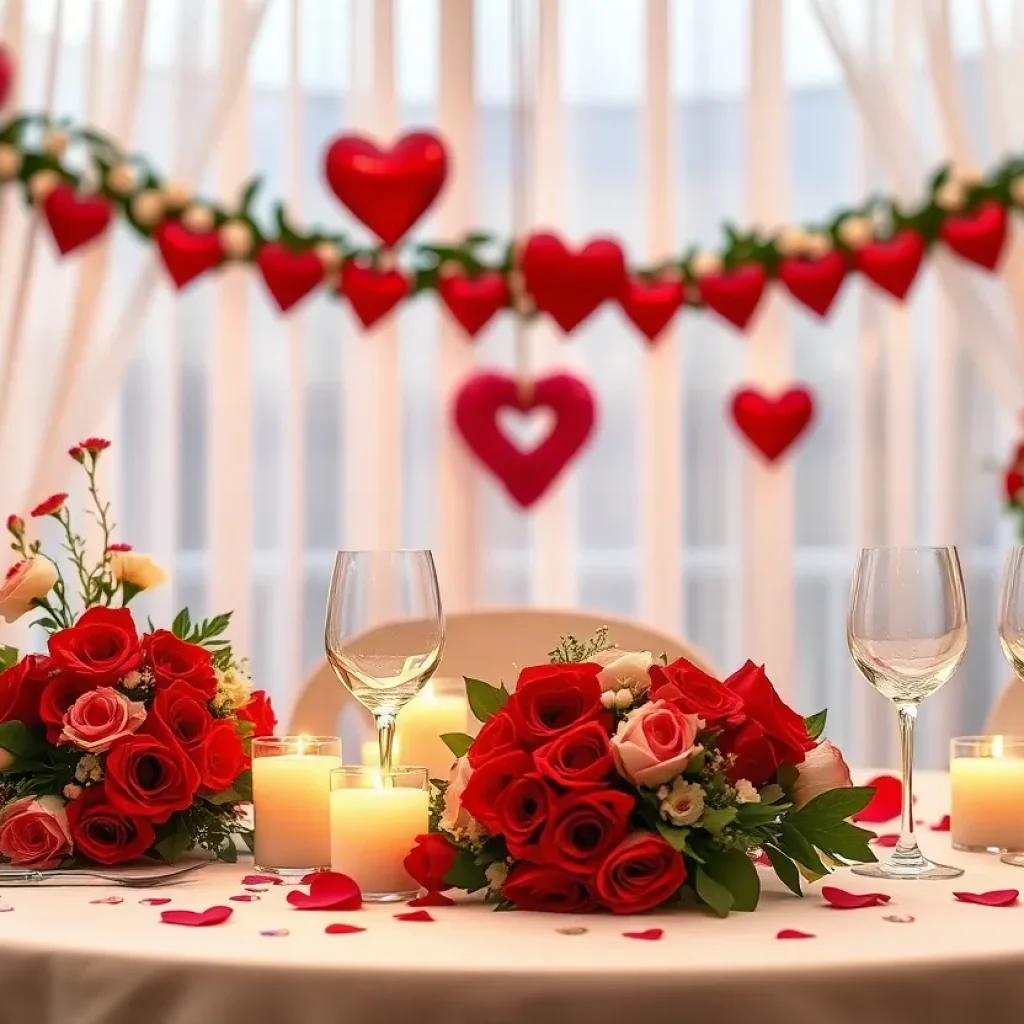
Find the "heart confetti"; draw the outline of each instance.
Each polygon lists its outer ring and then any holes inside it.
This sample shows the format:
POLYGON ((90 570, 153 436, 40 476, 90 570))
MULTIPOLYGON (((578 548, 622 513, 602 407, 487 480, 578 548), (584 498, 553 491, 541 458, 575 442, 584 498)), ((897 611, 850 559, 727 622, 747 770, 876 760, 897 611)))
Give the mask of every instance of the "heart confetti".
POLYGON ((425 910, 411 911, 413 912, 402 913, 394 915, 396 920, 407 922, 424 923, 430 923, 436 920, 425 910))
POLYGON ((90 901, 90 904, 95 905, 118 905, 124 902, 123 897, 113 896, 109 896, 107 897, 95 899, 90 901))
POLYGON ((283 884, 283 879, 279 877, 265 874, 250 874, 242 877, 241 884, 246 886, 278 885, 283 884))
POLYGON ((880 823, 890 821, 900 815, 902 798, 902 782, 898 777, 890 775, 881 775, 870 780, 867 785, 875 789, 875 794, 864 808, 852 816, 853 822, 880 823))
POLYGON ((949 832, 951 826, 950 815, 946 814, 940 820, 940 821, 930 827, 932 831, 941 832, 949 832))
POLYGON ((408 902, 408 906, 413 907, 432 907, 451 906, 455 905, 455 900, 439 892, 434 891, 429 892, 408 902))
POLYGON ((780 940, 795 939, 809 939, 816 938, 815 934, 806 932, 796 929, 782 929, 777 933, 776 938, 780 940))
POLYGON ((163 898, 155 897, 157 898, 145 898, 138 901, 142 905, 148 905, 155 906, 164 905, 171 902, 170 898, 163 897, 163 898))
POLYGON ((190 927, 204 927, 218 925, 228 920, 233 912, 232 908, 221 906, 215 906, 201 912, 182 910, 161 911, 161 922, 169 924, 190 927))
POLYGON ((229 901, 242 902, 255 902, 260 900, 260 896, 249 894, 242 894, 240 895, 236 895, 229 897, 229 901))
POLYGON ((622 933, 624 937, 637 940, 650 941, 657 941, 662 939, 664 932, 662 928, 651 928, 646 930, 637 932, 626 932, 622 933))
POLYGON ((260 935, 266 937, 285 937, 290 935, 290 930, 285 928, 276 928, 274 929, 264 929, 259 932, 260 935))
POLYGON ((350 878, 344 874, 327 871, 311 874, 310 889, 308 894, 295 889, 287 894, 287 901, 298 910, 359 910, 362 906, 362 898, 358 885, 350 878))
POLYGON ((954 892, 953 896, 960 902, 993 907, 1003 907, 1016 905, 1020 893, 1015 889, 1006 889, 1004 890, 994 890, 981 893, 959 892, 954 892))
POLYGON ((325 927, 325 933, 335 935, 335 934, 342 935, 354 934, 363 932, 367 929, 361 927, 345 923, 333 923, 325 927))
POLYGON ((898 845, 900 838, 899 834, 894 833, 890 833, 876 836, 871 842, 875 845, 882 847, 892 848, 898 845))
POLYGON ((836 909, 857 909, 877 906, 888 903, 891 899, 890 895, 879 893, 870 893, 860 894, 852 893, 837 887, 824 886, 821 891, 822 896, 829 905, 836 909))

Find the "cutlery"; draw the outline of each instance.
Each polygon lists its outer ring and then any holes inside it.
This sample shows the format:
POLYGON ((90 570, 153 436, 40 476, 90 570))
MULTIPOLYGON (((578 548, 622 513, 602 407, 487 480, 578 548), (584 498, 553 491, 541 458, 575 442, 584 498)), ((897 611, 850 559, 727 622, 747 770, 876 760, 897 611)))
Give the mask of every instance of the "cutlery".
POLYGON ((121 875, 81 870, 49 870, 45 871, 10 869, 0 869, 0 886, 43 885, 75 885, 77 879, 97 879, 109 884, 138 889, 155 887, 176 882, 193 873, 208 866, 214 861, 202 861, 184 868, 154 875, 121 875))

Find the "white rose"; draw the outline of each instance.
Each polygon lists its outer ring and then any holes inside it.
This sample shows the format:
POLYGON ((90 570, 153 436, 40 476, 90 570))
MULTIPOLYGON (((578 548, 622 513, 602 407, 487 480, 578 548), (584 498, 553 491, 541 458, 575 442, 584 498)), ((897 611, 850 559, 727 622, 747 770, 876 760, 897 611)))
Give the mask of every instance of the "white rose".
POLYGON ((458 830, 470 829, 475 823, 469 813, 462 808, 462 796, 474 770, 469 762, 468 755, 456 760, 450 772, 448 788, 445 793, 443 812, 439 820, 439 827, 446 832, 454 833, 458 830))
POLYGON ((140 590, 147 590, 166 582, 167 578, 165 571, 147 555, 132 551, 113 550, 109 554, 109 566, 111 574, 116 581, 130 584, 140 590))
POLYGON ((822 793, 832 789, 848 787, 852 785, 850 770, 837 747, 825 739, 806 753, 804 761, 798 766, 798 777, 792 788, 791 795, 796 809, 800 808, 822 793))
POLYGON ((661 798, 660 811, 662 818, 677 826, 684 826, 693 824, 700 819, 704 809, 704 796, 702 788, 697 783, 689 783, 680 777, 675 780, 671 787, 665 786, 660 789, 658 794, 661 798))
POLYGON ((32 609, 34 600, 43 598, 51 590, 58 578, 56 567, 50 560, 42 556, 36 556, 18 562, 8 571, 4 580, 0 587, 0 616, 8 623, 13 622, 32 609))
POLYGON ((649 652, 628 652, 613 647, 595 654, 588 659, 589 663, 600 665, 602 669, 598 676, 602 691, 629 689, 637 693, 646 691, 650 685, 649 670, 654 662, 654 656, 649 652))
POLYGON ((734 787, 736 791, 737 799, 738 803, 752 803, 760 801, 760 796, 757 790, 749 780, 741 779, 736 782, 734 787))

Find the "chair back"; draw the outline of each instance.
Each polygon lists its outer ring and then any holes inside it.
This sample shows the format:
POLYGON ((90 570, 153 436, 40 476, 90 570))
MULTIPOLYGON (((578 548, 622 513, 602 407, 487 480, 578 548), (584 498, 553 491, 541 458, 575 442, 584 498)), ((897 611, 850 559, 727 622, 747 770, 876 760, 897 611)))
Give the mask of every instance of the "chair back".
POLYGON ((989 713, 985 726, 984 735, 1001 735, 1024 736, 1024 685, 1014 679, 999 697, 989 713))

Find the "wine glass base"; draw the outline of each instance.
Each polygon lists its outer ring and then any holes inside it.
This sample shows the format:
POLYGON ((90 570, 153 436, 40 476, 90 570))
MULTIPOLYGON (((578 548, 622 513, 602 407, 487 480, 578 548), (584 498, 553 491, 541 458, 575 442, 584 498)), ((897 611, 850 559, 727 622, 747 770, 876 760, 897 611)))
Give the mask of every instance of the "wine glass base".
POLYGON ((1005 853, 1000 859, 1001 863, 1016 867, 1024 867, 1024 853, 1015 851, 1005 853))
POLYGON ((961 868, 936 863, 929 860, 916 851, 902 856, 898 854, 884 862, 854 866, 851 870, 854 874, 865 877, 888 880, 946 880, 959 877, 965 873, 961 868))

